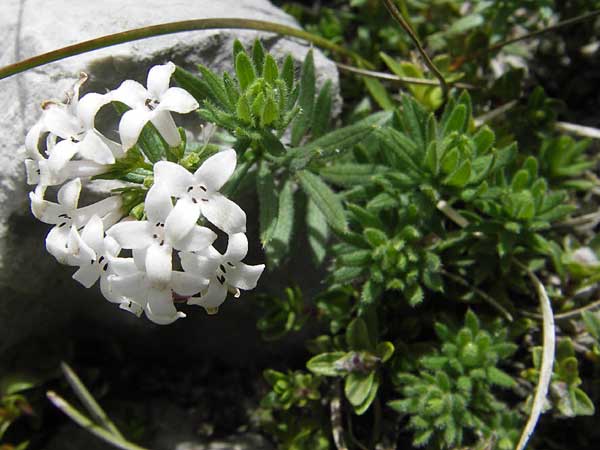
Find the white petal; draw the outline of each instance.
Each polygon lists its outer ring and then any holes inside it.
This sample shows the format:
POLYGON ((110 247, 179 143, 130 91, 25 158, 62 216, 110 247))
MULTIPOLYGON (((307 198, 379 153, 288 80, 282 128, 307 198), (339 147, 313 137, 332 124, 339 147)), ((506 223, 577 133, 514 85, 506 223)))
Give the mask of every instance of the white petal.
POLYGON ((101 292, 106 299, 110 302, 119 304, 126 300, 126 298, 115 291, 111 291, 111 285, 110 287, 109 277, 101 274, 100 279, 100 288, 101 292))
POLYGON ((217 227, 228 234, 241 233, 246 232, 246 215, 242 209, 236 204, 219 193, 215 193, 210 196, 209 201, 203 201, 199 203, 201 210, 203 216, 217 227))
POLYGON ((85 129, 90 129, 94 128, 94 124, 95 116, 102 107, 111 101, 111 97, 108 95, 104 95, 96 93, 89 93, 80 99, 77 105, 77 115, 81 121, 85 129))
POLYGON ((161 290, 157 289, 150 289, 148 293, 148 302, 146 308, 146 316, 152 321, 158 324, 163 325, 169 324, 180 318, 186 317, 184 313, 177 311, 173 303, 172 294, 170 289, 165 289, 161 290))
POLYGON ((122 200, 120 196, 112 196, 76 210, 73 219, 78 227, 84 226, 90 219, 94 215, 101 217, 103 221, 104 227, 106 229, 113 225, 116 221, 122 217, 122 213, 120 209, 122 205, 122 200), (117 218, 113 221, 107 219, 110 215, 112 219, 117 218))
POLYGON ((170 113, 170 112, 162 110, 156 110, 150 120, 170 147, 175 147, 181 144, 181 137, 177 127, 170 113))
POLYGON ((154 225, 158 223, 166 224, 170 213, 174 210, 170 194, 162 185, 154 184, 149 190, 146 196, 145 203, 145 209, 149 222, 154 225))
POLYGON ((190 296, 196 294, 207 287, 209 282, 208 278, 201 278, 195 275, 189 273, 176 271, 173 273, 171 282, 173 291, 182 296, 190 296))
POLYGON ((133 274, 120 276, 114 275, 108 275, 108 290, 111 298, 115 298, 119 296, 128 298, 137 299, 145 293, 144 280, 144 274, 139 272, 133 274))
POLYGON ((157 110, 171 111, 182 114, 188 113, 199 108, 199 104, 192 95, 182 88, 172 87, 162 94, 160 98, 160 103, 157 107, 157 110))
POLYGON ((224 302, 227 295, 227 287, 219 282, 215 279, 212 279, 209 285, 207 292, 199 296, 190 298, 186 304, 203 306, 209 313, 215 308, 217 308, 224 302))
POLYGON ((99 164, 112 164, 115 162, 115 158, 111 150, 98 133, 94 130, 91 130, 86 133, 84 138, 77 146, 78 153, 81 157, 95 162, 99 164))
POLYGON ((42 157, 40 153, 39 144, 40 138, 43 133, 47 132, 47 129, 42 119, 35 124, 29 131, 26 136, 25 141, 25 146, 26 152, 29 157, 33 159, 41 159, 42 157))
POLYGON ((151 68, 148 74, 147 81, 147 89, 154 99, 161 99, 162 94, 169 88, 170 79, 176 68, 175 64, 169 62, 163 65, 157 65, 151 68))
POLYGON ((56 226, 51 229, 46 238, 46 250, 57 259, 60 263, 67 264, 69 257, 68 244, 70 227, 64 226, 60 227, 56 226))
POLYGON ((131 109, 123 114, 120 120, 119 127, 119 132, 122 145, 124 150, 127 150, 135 145, 143 128, 152 117, 154 113, 140 109, 131 109))
POLYGON ((198 168, 194 174, 194 176, 198 184, 202 184, 210 191, 218 191, 232 175, 235 169, 237 157, 235 150, 231 149, 221 151, 210 157, 198 168))
POLYGON ((247 290, 254 289, 264 269, 264 264, 258 265, 247 265, 241 262, 236 264, 233 268, 227 266, 226 278, 227 284, 242 289, 247 290))
POLYGON ((248 249, 248 243, 247 236, 243 233, 236 233, 228 236, 228 241, 227 250, 223 256, 223 260, 234 263, 240 261, 247 255, 248 249))
POLYGON ((180 252, 179 255, 182 267, 187 272, 194 276, 202 278, 213 278, 218 267, 221 262, 221 259, 211 259, 185 252, 180 252))
POLYGON ((92 264, 88 263, 88 264, 82 266, 73 274, 73 278, 85 287, 89 288, 94 285, 100 276, 100 269, 96 264, 92 264))
POLYGON ((109 236, 105 236, 103 242, 104 252, 105 256, 110 257, 116 257, 120 252, 121 248, 117 241, 113 238, 109 236))
POLYGON ((126 221, 118 223, 109 228, 106 232, 107 235, 113 238, 120 244, 122 248, 129 249, 139 249, 146 248, 154 243, 154 240, 152 236, 152 227, 148 221, 137 221, 126 221))
POLYGON ((166 161, 160 161, 155 163, 153 168, 154 176, 154 182, 165 187, 170 195, 177 197, 182 196, 190 186, 196 184, 194 177, 191 173, 181 166, 175 163, 166 161))
POLYGON ((133 314, 139 318, 143 312, 144 310, 144 306, 130 299, 123 299, 120 303, 120 304, 119 308, 123 310, 127 311, 133 314))
POLYGON ((48 130, 61 138, 67 140, 78 135, 83 129, 82 124, 77 117, 72 114, 65 105, 48 103, 43 114, 43 119, 48 130))
POLYGON ((104 252, 104 228, 102 220, 97 215, 93 215, 88 222, 81 233, 81 237, 85 243, 95 251, 99 255, 104 252))
POLYGON ((47 162, 51 170, 57 173, 63 170, 69 160, 70 161, 79 150, 79 143, 68 140, 62 140, 50 149, 48 151, 48 158, 47 162))
POLYGON ((29 194, 31 202, 31 210, 35 218, 45 223, 52 224, 64 223, 65 219, 60 216, 66 212, 66 210, 64 206, 48 201, 43 198, 43 194, 45 189, 43 186, 38 186, 34 191, 29 194))
POLYGON ((169 240, 173 244, 182 240, 192 231, 200 215, 200 207, 187 198, 180 198, 177 202, 172 211, 167 218, 165 224, 165 233, 169 240))
POLYGON ((174 248, 181 251, 199 251, 207 248, 216 240, 217 236, 213 231, 208 228, 194 225, 190 232, 182 239, 177 241, 171 242, 174 248))
POLYGON ((158 245, 156 243, 148 247, 145 262, 145 266, 148 278, 151 282, 151 283, 162 287, 168 285, 171 279, 172 271, 172 248, 167 245, 158 245))
POLYGON ((107 94, 111 100, 121 102, 132 108, 145 108, 145 101, 150 96, 147 90, 138 82, 131 80, 124 80, 116 90, 112 91, 107 94))
POLYGON ((40 171, 39 160, 29 159, 25 159, 26 174, 27 184, 32 185, 38 184, 41 178, 40 175, 40 171))
POLYGON ((121 258, 118 257, 114 258, 109 258, 109 267, 112 273, 121 276, 139 274, 140 271, 134 261, 134 258, 121 258))
POLYGON ((91 264, 95 262, 98 255, 93 248, 86 243, 76 228, 71 226, 67 244, 68 252, 68 259, 67 264, 72 265, 83 266, 91 264))
POLYGON ((62 186, 58 192, 58 200, 59 204, 63 206, 68 210, 72 210, 76 209, 79 200, 79 196, 81 191, 81 181, 78 177, 62 186))

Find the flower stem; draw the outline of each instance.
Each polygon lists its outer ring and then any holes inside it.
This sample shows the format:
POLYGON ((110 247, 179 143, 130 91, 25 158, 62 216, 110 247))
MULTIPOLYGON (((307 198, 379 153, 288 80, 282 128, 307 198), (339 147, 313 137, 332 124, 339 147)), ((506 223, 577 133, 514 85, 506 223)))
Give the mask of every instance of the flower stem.
POLYGON ((404 29, 411 39, 419 52, 423 58, 426 65, 438 80, 443 93, 444 99, 446 99, 448 94, 448 85, 443 75, 433 62, 423 47, 418 37, 412 28, 392 0, 383 0, 386 7, 392 16, 400 25, 404 29))
POLYGON ((87 430, 114 447, 124 450, 147 450, 114 435, 105 429, 92 421, 86 416, 53 391, 47 391, 47 398, 59 409, 81 427, 87 430))
POLYGON ((310 42, 320 47, 350 58, 360 63, 366 67, 372 67, 371 63, 365 60, 356 53, 317 35, 292 27, 276 23, 265 21, 234 18, 215 18, 211 19, 197 19, 167 23, 149 26, 112 34, 89 40, 55 50, 0 68, 0 80, 30 69, 73 56, 100 49, 124 43, 156 36, 164 35, 188 31, 218 29, 249 29, 270 32, 282 35, 296 37, 310 42))

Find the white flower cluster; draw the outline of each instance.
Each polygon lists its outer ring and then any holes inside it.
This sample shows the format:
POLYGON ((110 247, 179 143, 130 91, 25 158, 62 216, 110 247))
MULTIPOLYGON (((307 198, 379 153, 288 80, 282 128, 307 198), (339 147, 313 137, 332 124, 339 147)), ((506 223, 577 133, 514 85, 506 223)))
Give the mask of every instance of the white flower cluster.
POLYGON ((28 184, 37 185, 30 195, 32 212, 37 219, 54 226, 46 237, 46 249, 61 263, 79 267, 72 278, 89 288, 99 280, 101 290, 106 299, 139 316, 143 312, 155 323, 168 324, 186 315, 175 308, 177 302, 203 306, 209 314, 215 314, 229 292, 239 297, 239 289, 249 290, 255 287, 265 265, 250 266, 240 262, 247 254, 246 216, 240 207, 218 192, 233 173, 236 165, 236 152, 232 149, 223 150, 207 159, 193 174, 175 162, 161 161, 154 164, 154 185, 147 191, 144 207, 146 221, 123 216, 121 196, 115 195, 88 206, 78 207, 83 179, 104 173, 136 143, 145 125, 150 121, 170 146, 180 146, 181 138, 170 112, 187 113, 198 109, 198 103, 186 90, 168 86, 176 66, 168 63, 149 70, 146 88, 134 81, 126 80, 115 90, 104 94, 90 93, 79 99, 79 90, 86 77, 82 77, 64 102, 44 102, 42 117, 27 134, 25 147, 28 184), (102 107, 114 101, 126 104, 130 109, 122 115, 119 125, 120 143, 109 140, 94 127, 95 116, 102 107), (212 246, 217 236, 214 230, 197 224, 201 217, 228 236, 227 248, 223 255, 212 246), (46 200, 48 187, 60 186, 56 202, 46 200), (183 270, 173 270, 174 250, 183 270), (123 250, 131 250, 132 257, 120 256, 123 250))

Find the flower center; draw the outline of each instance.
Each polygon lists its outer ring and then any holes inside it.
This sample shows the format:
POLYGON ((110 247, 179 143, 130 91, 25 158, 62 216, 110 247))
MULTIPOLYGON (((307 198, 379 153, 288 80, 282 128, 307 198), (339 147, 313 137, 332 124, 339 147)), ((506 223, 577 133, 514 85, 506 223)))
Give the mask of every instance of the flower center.
POLYGON ((63 226, 68 226, 72 225, 72 217, 65 213, 58 215, 58 218, 62 219, 62 221, 57 223, 57 227, 60 228, 65 227, 63 226))
POLYGON ((209 202, 207 191, 207 189, 204 185, 198 184, 196 185, 192 185, 188 187, 186 191, 187 195, 191 200, 195 204, 200 201, 209 202))
POLYGON ((153 232, 152 236, 161 246, 164 245, 165 239, 165 229, 164 231, 165 224, 161 222, 157 222, 157 223, 153 225, 153 232))
POLYGON ((150 98, 147 98, 145 101, 145 105, 148 109, 148 110, 152 111, 158 106, 160 102, 158 100, 150 98))

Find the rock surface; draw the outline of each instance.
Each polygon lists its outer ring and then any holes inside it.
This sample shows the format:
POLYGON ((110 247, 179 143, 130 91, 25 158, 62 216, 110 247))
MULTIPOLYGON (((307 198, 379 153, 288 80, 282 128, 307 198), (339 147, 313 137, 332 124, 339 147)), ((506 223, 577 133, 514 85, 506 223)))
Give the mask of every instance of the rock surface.
MULTIPOLYGON (((70 279, 72 268, 57 264, 44 248, 44 239, 49 227, 36 221, 29 214, 27 193, 32 188, 25 185, 22 158, 19 154, 27 130, 38 118, 40 101, 61 97, 83 70, 91 75, 86 89, 98 91, 115 87, 126 77, 143 81, 150 66, 170 60, 191 70, 200 62, 220 72, 230 68, 232 41, 237 37, 248 46, 259 35, 265 46, 279 58, 290 53, 300 62, 310 47, 300 42, 254 31, 210 30, 175 34, 124 44, 59 61, 0 81, 0 233, 0 369, 10 362, 8 350, 27 337, 52 335, 58 332, 67 340, 76 339, 82 328, 89 334, 107 333, 122 338, 141 352, 157 353, 157 343, 183 340, 194 344, 179 347, 176 357, 198 356, 203 352, 231 359, 248 359, 265 350, 256 338, 255 323, 248 315, 253 305, 229 300, 224 306, 222 314, 209 318, 199 308, 170 327, 160 327, 122 312, 101 298, 97 288, 85 289, 70 279), (240 339, 245 334, 251 338, 240 339)), ((0 7, 0 66, 84 40, 116 32, 153 24, 196 18, 232 17, 267 20, 297 26, 292 18, 265 0, 104 0, 100 2, 84 2, 76 0, 2 0, 0 7)), ((330 78, 338 86, 335 64, 316 51, 315 60, 320 80, 330 78)), ((250 264, 261 262, 257 243, 248 260, 250 264)), ((249 233, 256 222, 249 220, 249 233)), ((280 283, 287 283, 291 280, 286 275, 280 283)))

